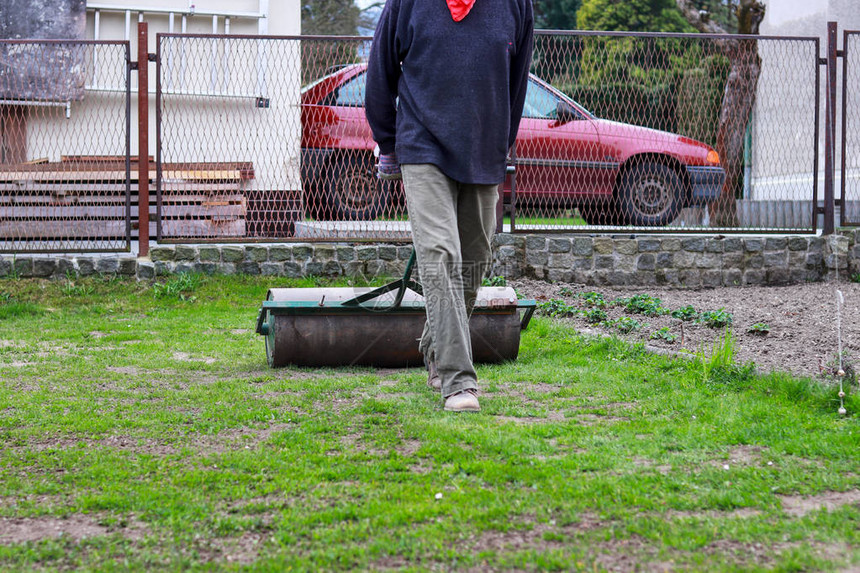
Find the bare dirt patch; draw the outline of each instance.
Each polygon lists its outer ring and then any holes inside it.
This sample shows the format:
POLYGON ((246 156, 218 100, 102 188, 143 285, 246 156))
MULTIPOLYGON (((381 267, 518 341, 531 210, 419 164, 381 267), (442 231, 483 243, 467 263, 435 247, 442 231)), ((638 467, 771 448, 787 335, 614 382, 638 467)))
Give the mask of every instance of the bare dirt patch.
POLYGON ((14 450, 29 451, 67 450, 79 448, 88 449, 103 449, 158 456, 176 455, 186 450, 197 452, 202 455, 223 453, 241 447, 252 449, 268 442, 276 434, 293 428, 293 424, 289 422, 271 424, 265 427, 249 427, 229 428, 213 434, 193 434, 173 439, 169 438, 159 439, 138 436, 117 434, 96 437, 88 435, 68 435, 51 438, 31 438, 22 445, 11 446, 14 450))
POLYGON ((733 518, 746 519, 759 516, 761 512, 754 508, 739 508, 729 511, 710 510, 698 511, 688 511, 672 510, 668 511, 663 514, 666 518, 673 519, 696 519, 700 520, 733 518))
POLYGON ((759 446, 740 445, 730 448, 726 457, 722 457, 709 461, 712 466, 720 467, 745 466, 756 465, 761 463, 761 454, 768 448, 759 446))
POLYGON ((505 551, 527 549, 545 550, 560 546, 564 538, 605 527, 608 523, 603 521, 596 515, 588 513, 579 514, 577 521, 560 527, 553 521, 532 523, 531 527, 517 528, 512 528, 505 531, 493 530, 486 530, 477 535, 470 536, 466 543, 472 547, 474 551, 501 550, 505 551))
POLYGON ((217 560, 223 560, 229 563, 235 563, 243 565, 249 565, 257 560, 270 534, 261 532, 246 532, 237 537, 223 538, 215 538, 210 541, 211 548, 217 556, 217 560))
POLYGON ((171 357, 175 360, 186 362, 201 362, 207 364, 213 364, 217 361, 215 358, 207 357, 194 357, 188 353, 182 352, 174 352, 171 357))
MULTIPOLYGON (((552 284, 541 281, 523 279, 510 282, 523 297, 534 298, 540 302, 558 298, 577 306, 582 301, 576 295, 588 292, 599 292, 607 301, 639 294, 647 294, 659 298, 664 309, 675 310, 691 305, 699 312, 722 309, 732 314, 736 349, 736 359, 739 363, 754 362, 760 372, 786 371, 803 376, 820 376, 822 368, 835 360, 837 354, 836 309, 835 289, 839 286, 844 298, 841 320, 843 347, 850 359, 860 360, 860 284, 848 282, 832 283, 812 283, 779 287, 725 287, 706 289, 682 289, 662 287, 621 288, 611 287, 596 287, 574 284, 552 284), (759 335, 748 332, 753 325, 759 323, 769 325, 769 334, 759 335), (570 288, 569 294, 560 295, 561 287, 570 288)), ((680 320, 670 316, 648 317, 626 313, 620 307, 610 306, 606 309, 609 320, 627 315, 648 325, 627 335, 601 327, 601 331, 670 351, 690 351, 709 350, 723 331, 688 322, 683 323, 683 340, 680 320), (673 343, 649 338, 652 332, 666 326, 679 338, 673 343)), ((580 316, 568 320, 579 329, 595 328, 580 316)))
POLYGON ((781 500, 783 509, 787 514, 796 517, 803 517, 809 513, 825 509, 829 511, 837 510, 846 505, 856 505, 860 504, 860 490, 850 490, 843 492, 828 492, 813 496, 781 496, 781 500))
POLYGON ((109 535, 113 533, 120 533, 126 538, 135 540, 143 538, 148 532, 146 525, 133 519, 127 522, 128 527, 121 527, 109 528, 99 523, 101 516, 97 515, 84 515, 74 514, 64 518, 59 518, 50 516, 19 518, 0 518, 0 544, 13 544, 31 542, 38 542, 49 539, 64 538, 79 541, 84 539, 109 535))

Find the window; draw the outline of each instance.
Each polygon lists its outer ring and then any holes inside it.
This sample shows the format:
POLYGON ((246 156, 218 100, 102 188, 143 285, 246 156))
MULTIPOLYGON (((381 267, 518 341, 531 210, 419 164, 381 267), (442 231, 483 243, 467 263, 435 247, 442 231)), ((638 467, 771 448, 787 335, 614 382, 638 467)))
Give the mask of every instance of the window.
POLYGON ((528 118, 549 119, 556 119, 557 107, 559 101, 558 97, 535 81, 529 80, 527 90, 524 107, 523 116, 528 118))
POLYGON ((365 88, 366 74, 362 73, 357 76, 349 80, 334 91, 334 101, 333 105, 339 106, 358 107, 363 107, 365 100, 365 88))

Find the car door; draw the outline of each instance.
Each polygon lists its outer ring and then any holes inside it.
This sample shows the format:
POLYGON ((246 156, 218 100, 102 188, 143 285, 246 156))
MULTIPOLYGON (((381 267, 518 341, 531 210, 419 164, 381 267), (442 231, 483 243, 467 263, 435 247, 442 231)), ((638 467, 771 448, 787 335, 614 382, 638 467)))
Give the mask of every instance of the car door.
POLYGON ((583 199, 611 193, 611 178, 618 166, 609 150, 604 149, 590 116, 570 100, 532 76, 529 81, 523 115, 520 125, 517 140, 517 165, 516 188, 518 203, 523 202, 542 204, 555 203, 574 203, 583 199))

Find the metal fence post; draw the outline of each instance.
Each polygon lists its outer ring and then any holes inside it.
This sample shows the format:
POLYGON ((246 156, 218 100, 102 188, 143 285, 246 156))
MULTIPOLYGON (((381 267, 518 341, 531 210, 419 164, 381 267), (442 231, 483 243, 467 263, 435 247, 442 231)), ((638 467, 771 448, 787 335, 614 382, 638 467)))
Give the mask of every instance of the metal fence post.
POLYGON ((146 22, 138 22, 138 127, 139 131, 138 170, 138 210, 139 232, 139 257, 146 257, 149 253, 149 165, 148 132, 149 128, 148 115, 149 110, 148 95, 148 31, 146 22))
POLYGON ((827 235, 835 233, 835 205, 834 182, 835 160, 836 99, 837 45, 837 22, 828 22, 826 63, 827 69, 826 82, 825 137, 824 178, 824 211, 823 234, 827 235))

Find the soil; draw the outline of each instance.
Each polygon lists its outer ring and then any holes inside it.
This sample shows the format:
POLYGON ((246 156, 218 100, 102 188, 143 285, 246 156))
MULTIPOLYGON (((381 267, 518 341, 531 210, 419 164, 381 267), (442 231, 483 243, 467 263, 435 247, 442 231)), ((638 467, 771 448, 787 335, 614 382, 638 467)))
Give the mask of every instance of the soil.
MULTIPOLYGON (((812 283, 778 287, 727 287, 695 290, 663 287, 623 288, 586 286, 523 279, 509 282, 523 298, 535 298, 540 303, 556 298, 583 311, 589 309, 581 295, 590 292, 600 293, 606 301, 646 294, 660 299, 660 305, 671 312, 691 305, 697 312, 723 310, 732 315, 731 331, 735 342, 735 362, 741 364, 752 362, 760 373, 775 371, 789 372, 798 376, 818 377, 835 375, 838 369, 839 338, 837 325, 841 324, 841 341, 843 353, 843 368, 849 377, 853 376, 855 360, 860 360, 860 284, 849 282, 812 283), (750 332, 751 327, 758 324, 767 326, 767 332, 750 332), (841 313, 837 302, 837 290, 842 293, 841 313)), ((659 352, 710 352, 715 342, 724 336, 724 328, 714 328, 692 321, 683 321, 670 315, 652 316, 631 313, 619 305, 608 304, 605 308, 608 322, 625 316, 634 319, 644 326, 626 335, 613 327, 589 323, 580 313, 566 319, 579 330, 589 334, 616 335, 625 339, 646 344, 650 349, 659 352), (673 342, 651 338, 652 333, 664 327, 677 338, 673 342)))

